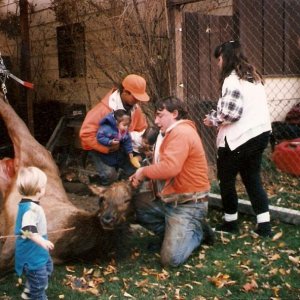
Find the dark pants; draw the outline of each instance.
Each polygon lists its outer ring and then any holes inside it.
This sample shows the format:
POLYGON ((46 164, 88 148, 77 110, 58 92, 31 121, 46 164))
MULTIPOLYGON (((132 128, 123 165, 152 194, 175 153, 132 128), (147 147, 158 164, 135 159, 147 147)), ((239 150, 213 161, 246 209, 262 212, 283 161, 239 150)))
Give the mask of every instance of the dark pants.
POLYGON ((110 166, 105 163, 102 159, 100 153, 96 151, 90 151, 89 154, 93 161, 95 165, 96 171, 97 171, 100 178, 100 184, 103 185, 109 185, 116 181, 120 179, 126 179, 136 171, 136 170, 131 164, 128 157, 124 158, 124 159, 123 163, 119 166, 110 166), (119 172, 121 168, 122 172, 119 172))
POLYGON ((226 214, 235 214, 238 210, 238 198, 236 190, 236 178, 239 172, 248 194, 254 211, 256 215, 269 211, 268 198, 266 193, 262 185, 260 174, 261 168, 262 155, 264 150, 268 145, 270 133, 269 132, 265 132, 251 139, 233 151, 230 150, 227 143, 225 147, 220 147, 218 150, 217 166, 218 174, 218 178, 220 182, 220 186, 223 208, 226 214))

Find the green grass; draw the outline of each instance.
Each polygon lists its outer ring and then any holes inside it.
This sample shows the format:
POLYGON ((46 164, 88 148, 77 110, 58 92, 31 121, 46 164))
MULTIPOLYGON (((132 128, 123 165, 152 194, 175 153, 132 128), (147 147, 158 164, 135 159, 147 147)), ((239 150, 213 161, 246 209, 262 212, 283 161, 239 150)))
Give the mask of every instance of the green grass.
MULTIPOLYGON (((134 231, 129 238, 128 258, 112 262, 105 262, 94 264, 79 262, 61 266, 55 266, 55 270, 49 285, 48 294, 49 299, 69 299, 73 300, 106 299, 189 299, 193 300, 210 299, 300 299, 300 271, 299 267, 300 245, 300 228, 296 226, 274 222, 272 224, 275 233, 282 232, 282 236, 276 240, 255 238, 250 232, 253 228, 254 218, 250 216, 241 216, 241 234, 237 236, 217 234, 217 243, 213 246, 204 246, 196 250, 186 263, 178 268, 170 269, 163 269, 159 262, 158 253, 151 253, 146 250, 148 242, 154 238, 147 231, 143 230, 134 231), (78 283, 80 278, 90 281, 93 279, 103 283, 96 284, 97 296, 90 293, 85 287, 78 283), (80 292, 69 286, 77 282, 77 287, 82 286, 85 292, 80 292), (246 292, 244 286, 251 281, 250 290, 246 292), (223 287, 218 288, 212 281, 220 283, 224 283, 223 287), (75 272, 71 272, 67 266, 72 266, 75 272), (73 280, 68 279, 68 275, 73 276, 73 280)), ((18 299, 22 289, 15 274, 10 274, 0 281, 0 299, 18 299)), ((220 218, 220 212, 214 210, 209 213, 211 222, 214 226, 220 218)))

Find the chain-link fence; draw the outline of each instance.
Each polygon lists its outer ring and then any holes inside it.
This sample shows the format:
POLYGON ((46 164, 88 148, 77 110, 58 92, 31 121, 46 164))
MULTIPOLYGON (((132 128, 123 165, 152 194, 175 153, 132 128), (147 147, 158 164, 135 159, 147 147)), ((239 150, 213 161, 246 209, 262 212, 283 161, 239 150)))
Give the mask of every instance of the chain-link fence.
MULTIPOLYGON (((264 155, 262 175, 265 187, 274 204, 280 204, 284 195, 285 203, 292 203, 293 208, 300 207, 295 199, 300 197, 299 189, 300 175, 300 103, 300 59, 300 2, 295 0, 252 0, 234 1, 222 0, 224 1, 191 1, 183 6, 176 6, 176 10, 170 9, 173 13, 176 56, 176 94, 187 101, 191 116, 196 123, 203 141, 210 166, 212 179, 216 179, 216 130, 203 126, 203 120, 205 116, 211 109, 216 107, 220 93, 218 65, 212 54, 216 46, 226 41, 239 39, 248 58, 264 76, 273 132, 270 144, 264 155)), ((240 196, 246 196, 241 183, 240 196)))

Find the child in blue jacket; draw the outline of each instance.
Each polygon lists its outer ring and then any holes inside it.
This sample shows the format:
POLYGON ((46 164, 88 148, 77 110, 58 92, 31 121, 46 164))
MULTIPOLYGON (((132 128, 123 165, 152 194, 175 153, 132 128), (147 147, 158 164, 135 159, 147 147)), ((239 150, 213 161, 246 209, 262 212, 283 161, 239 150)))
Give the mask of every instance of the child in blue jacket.
POLYGON ((99 128, 96 135, 98 143, 99 143, 105 146, 110 146, 116 144, 120 144, 119 150, 113 152, 105 153, 99 153, 101 159, 104 164, 115 168, 116 170, 123 169, 124 173, 128 175, 128 176, 135 172, 135 168, 139 167, 138 161, 134 159, 133 155, 133 151, 132 142, 128 129, 130 125, 131 121, 131 116, 124 110, 120 109, 112 112, 107 115, 100 121, 99 128))

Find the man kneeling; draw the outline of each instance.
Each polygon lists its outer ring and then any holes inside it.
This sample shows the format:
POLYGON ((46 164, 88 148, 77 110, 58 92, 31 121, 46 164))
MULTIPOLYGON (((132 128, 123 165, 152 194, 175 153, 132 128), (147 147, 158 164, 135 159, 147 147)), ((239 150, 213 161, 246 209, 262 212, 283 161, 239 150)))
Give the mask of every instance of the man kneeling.
POLYGON ((156 109, 155 123, 160 129, 160 134, 157 140, 152 165, 140 168, 130 178, 135 188, 146 178, 154 180, 156 199, 149 201, 135 200, 137 222, 159 236, 161 249, 161 261, 164 266, 177 266, 185 262, 194 250, 202 243, 212 244, 214 240, 214 233, 205 220, 208 208, 208 195, 210 187, 208 176, 208 169, 204 149, 194 123, 187 119, 187 111, 183 101, 175 97, 168 97, 157 102, 156 109))

